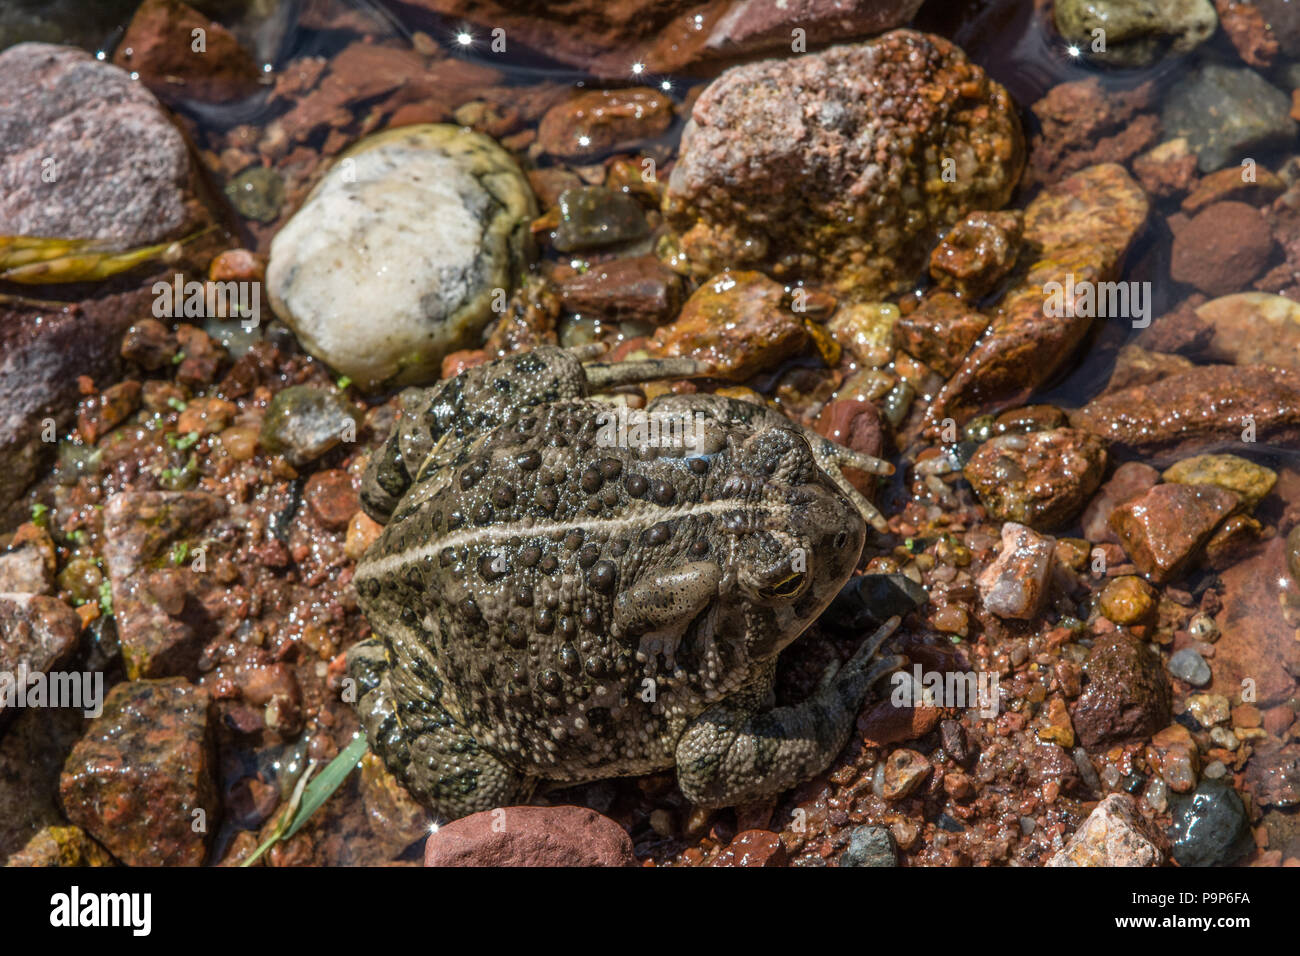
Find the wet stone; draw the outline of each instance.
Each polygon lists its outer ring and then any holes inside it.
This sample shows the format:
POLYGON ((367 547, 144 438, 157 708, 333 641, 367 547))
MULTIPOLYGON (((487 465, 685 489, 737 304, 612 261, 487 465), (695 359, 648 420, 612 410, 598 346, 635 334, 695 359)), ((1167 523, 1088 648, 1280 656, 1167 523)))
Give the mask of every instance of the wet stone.
POLYGON ((1020 524, 1008 522, 1002 526, 1001 550, 994 561, 979 575, 977 582, 985 608, 999 617, 1029 620, 1036 616, 1046 600, 1048 586, 1055 566, 1055 538, 1043 536, 1020 524))
POLYGON ((5 865, 11 867, 99 867, 116 865, 112 857, 81 828, 74 826, 47 826, 34 835, 22 849, 11 856, 5 865))
POLYGON ((893 837, 888 828, 880 826, 859 826, 852 832, 848 846, 839 859, 840 867, 889 867, 898 865, 898 851, 893 837))
POLYGON ((1125 634, 1118 632, 1109 636, 1098 638, 1084 664, 1085 686, 1072 711, 1073 724, 1080 741, 1089 751, 1114 743, 1146 737, 1169 724, 1172 711, 1172 691, 1163 664, 1144 644, 1125 634))
POLYGON ((1207 173, 1221 168, 1250 150, 1284 144, 1295 139, 1298 124, 1290 117, 1290 101, 1287 95, 1269 83, 1253 70, 1208 63, 1170 89, 1166 98, 1162 121, 1166 136, 1186 138, 1198 157, 1199 169, 1207 173))
POLYGON ((425 855, 425 866, 629 866, 636 864, 629 835, 613 821, 587 808, 572 806, 542 807, 518 806, 476 813, 444 825, 427 840, 425 855))
POLYGON ((1056 0, 1053 8, 1055 23, 1063 38, 1094 62, 1121 67, 1143 67, 1156 62, 1166 51, 1172 55, 1187 53, 1209 39, 1217 29, 1218 19, 1213 5, 1207 0, 1056 0), (1094 50, 1094 30, 1104 30, 1105 52, 1094 50))
POLYGON ((213 778, 213 763, 208 693, 180 677, 156 681, 135 681, 118 684, 108 693, 102 716, 94 720, 67 758, 60 782, 61 801, 69 820, 85 830, 122 862, 134 866, 201 865, 206 855, 206 835, 215 831, 221 819, 213 778), (201 815, 204 827, 193 826, 201 815))
POLYGON ((983 444, 962 470, 992 518, 1020 523, 1037 530, 1053 530, 1066 524, 1076 517, 1099 484, 1106 469, 1107 457, 1104 442, 1088 433, 1066 427, 1023 434, 1008 434, 993 438, 983 444))
POLYGON ((930 274, 941 287, 952 289, 968 299, 977 299, 989 292, 1014 267, 1023 230, 1023 214, 1018 211, 973 213, 954 225, 930 255, 930 274))
POLYGON ((45 676, 58 668, 75 652, 82 620, 68 605, 52 597, 23 594, 0 594, 0 717, 9 716, 10 704, 22 703, 26 706, 48 706, 53 702, 50 695, 53 690, 45 676), (27 679, 26 693, 19 686, 19 680, 27 679), (42 698, 38 701, 35 696, 38 689, 42 698))
POLYGON ((895 30, 867 43, 837 45, 819 53, 744 64, 722 73, 695 101, 664 201, 665 216, 679 233, 686 260, 703 276, 728 268, 758 268, 784 281, 802 278, 828 284, 832 291, 854 301, 877 301, 915 281, 940 233, 972 209, 996 209, 1004 205, 1018 179, 1024 156, 1023 134, 1010 95, 946 39, 909 30, 895 30), (960 154, 960 173, 940 191, 928 187, 943 179, 942 157, 960 154))
POLYGON ((1052 867, 1152 867, 1164 865, 1165 857, 1165 840, 1156 828, 1142 817, 1136 801, 1127 794, 1110 794, 1098 805, 1075 833, 1066 846, 1049 859, 1046 865, 1052 867))
POLYGON ((598 186, 588 186, 568 189, 559 196, 560 223, 555 231, 553 246, 561 252, 575 252, 605 247, 643 238, 649 235, 649 227, 641 208, 635 199, 626 194, 598 186))
POLYGON ((1164 471, 1162 475, 1164 481, 1189 485, 1212 485, 1240 495, 1243 508, 1249 511, 1271 491, 1277 480, 1277 472, 1238 456, 1229 454, 1207 454, 1181 460, 1164 471))
POLYGON ((1179 578, 1199 556, 1201 549, 1221 522, 1239 507, 1240 499, 1236 494, 1211 485, 1187 485, 1172 483, 1155 486, 1143 496, 1115 509, 1109 521, 1126 552, 1142 573, 1155 583, 1162 583, 1179 578))
POLYGON ((989 323, 989 317, 976 310, 970 303, 949 292, 940 291, 926 296, 918 308, 906 316, 899 318, 893 327, 893 340, 896 345, 927 364, 942 376, 951 375, 989 323))
POLYGON ((276 170, 265 167, 254 167, 239 174, 225 186, 225 195, 237 211, 246 218, 266 223, 273 222, 278 216, 284 200, 284 185, 282 176, 276 170))
POLYGON ((1173 241, 1170 274, 1174 281, 1188 284, 1207 295, 1222 296, 1245 288, 1264 271, 1275 245, 1264 215, 1254 207, 1241 202, 1218 202, 1209 206, 1178 228, 1173 241))
POLYGON ((1259 748, 1247 763, 1245 781, 1260 806, 1293 807, 1300 803, 1300 744, 1292 742, 1283 746, 1271 745, 1259 748))
POLYGON ((782 867, 788 865, 788 856, 778 834, 767 830, 755 830, 739 832, 728 845, 714 860, 711 865, 717 867, 782 867))
POLYGON ((672 100, 665 94, 646 86, 624 89, 587 91, 551 108, 542 119, 538 132, 538 146, 543 152, 565 159, 587 161, 621 149, 631 148, 641 141, 662 133, 672 123, 672 100))
POLYGON ((318 458, 342 442, 355 441, 361 417, 345 397, 332 390, 314 386, 291 386, 276 393, 268 408, 262 424, 261 443, 267 451, 284 455, 292 465, 301 466, 318 458))
POLYGON ((1141 578, 1133 575, 1126 575, 1110 580, 1103 589, 1099 599, 1102 612, 1112 622, 1124 626, 1130 626, 1146 622, 1156 610, 1158 595, 1154 588, 1141 578))
POLYGON ((1173 856, 1180 866, 1205 867, 1230 863, 1248 851, 1252 845, 1249 825, 1244 805, 1235 790, 1223 780, 1204 780, 1191 795, 1172 798, 1173 823, 1167 832, 1172 844, 1173 856))
POLYGON ((558 280, 556 284, 564 308, 568 311, 585 315, 593 314, 620 320, 641 320, 658 324, 674 317, 682 304, 682 284, 680 276, 668 269, 652 256, 641 256, 592 265, 589 270, 558 280))
POLYGON ((805 346, 809 334, 798 314, 785 304, 785 292, 779 284, 756 272, 729 272, 718 275, 702 285, 687 301, 677 319, 658 330, 648 344, 653 354, 668 357, 692 357, 709 363, 718 377, 740 381, 793 355, 805 346))
POLYGON ((881 795, 887 800, 899 800, 910 795, 917 790, 931 772, 931 766, 924 756, 912 750, 904 748, 893 751, 885 761, 881 795))
POLYGON ((1191 648, 1183 648, 1172 655, 1169 661, 1169 671, 1174 676, 1196 687, 1203 687, 1209 684, 1212 678, 1212 673, 1210 667, 1201 655, 1191 648))

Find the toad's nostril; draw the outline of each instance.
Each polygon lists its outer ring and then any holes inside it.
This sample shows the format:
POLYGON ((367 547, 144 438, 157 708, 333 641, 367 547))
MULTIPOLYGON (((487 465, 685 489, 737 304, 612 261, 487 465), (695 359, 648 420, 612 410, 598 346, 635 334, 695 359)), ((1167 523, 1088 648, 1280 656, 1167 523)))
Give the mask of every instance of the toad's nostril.
POLYGON ((847 542, 848 538, 848 534, 844 531, 840 531, 836 536, 834 540, 834 548, 837 549, 843 548, 847 542))

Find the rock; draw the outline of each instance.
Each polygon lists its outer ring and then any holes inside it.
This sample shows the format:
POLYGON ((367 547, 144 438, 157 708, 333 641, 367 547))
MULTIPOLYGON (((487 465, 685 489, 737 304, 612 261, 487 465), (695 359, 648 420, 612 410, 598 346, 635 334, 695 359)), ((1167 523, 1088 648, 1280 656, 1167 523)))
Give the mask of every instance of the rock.
POLYGON ((22 849, 9 858, 5 865, 12 867, 93 867, 114 866, 115 862, 109 854, 80 828, 73 826, 47 826, 34 835, 22 849))
POLYGON ((848 846, 839 859, 839 866, 868 867, 889 867, 898 865, 898 855, 895 842, 889 828, 881 826, 858 826, 852 832, 848 846))
POLYGON ((1219 202, 1207 207, 1175 233, 1170 270, 1174 281, 1186 283, 1211 296, 1220 296, 1242 289, 1263 272, 1274 247, 1265 217, 1254 207, 1238 202, 1219 202))
POLYGON ((1148 621, 1156 611, 1159 593, 1141 578, 1133 575, 1125 575, 1109 580, 1099 596, 1099 602, 1102 613, 1107 619, 1121 626, 1134 626, 1148 621))
POLYGON ((634 87, 625 89, 585 91, 551 108, 542 119, 538 131, 537 146, 543 152, 566 160, 589 161, 616 151, 632 149, 640 142, 658 135, 667 129, 673 118, 672 101, 665 93, 646 87, 634 87))
POLYGON ((269 406, 263 420, 260 438, 263 448, 274 454, 282 454, 293 466, 301 466, 317 459, 342 442, 353 442, 362 417, 341 393, 326 388, 302 385, 286 388, 276 393, 269 406))
MULTIPOLYGON (((1052 184, 1086 167, 1106 163, 1126 163, 1158 140, 1159 120, 1151 111, 1158 101, 1158 91, 1153 83, 1145 82, 1131 89, 1103 86, 1101 78, 1093 76, 1082 80, 1056 84, 1030 108, 1042 128, 1033 137, 1026 179, 1027 185, 1052 184)), ((1195 172, 1195 156, 1190 173, 1195 172)))
POLYGON ((1025 218, 1025 245, 1042 250, 1024 278, 1000 300, 990 327, 935 398, 927 412, 926 425, 936 430, 944 418, 951 417, 961 424, 979 412, 1023 403, 1033 391, 1050 380, 1074 354, 1093 323, 1093 311, 1074 308, 1085 286, 1081 284, 1116 280, 1126 252, 1146 221, 1149 205, 1145 194, 1121 166, 1110 164, 1087 168, 1042 191, 1027 207, 1025 218), (1045 307, 1045 290, 1052 290, 1051 282, 1061 285, 1061 315, 1045 307), (1065 302, 1065 288, 1072 276, 1075 299, 1065 302))
POLYGON ((179 677, 156 681, 134 681, 118 684, 108 693, 103 715, 93 721, 66 761, 60 783, 61 802, 69 820, 83 829, 128 866, 200 866, 205 858, 207 833, 215 832, 221 816, 213 778, 213 761, 208 692, 179 677), (203 827, 193 826, 201 817, 194 811, 202 811, 203 827))
POLYGON ((952 293, 940 291, 927 295, 913 312, 897 319, 893 326, 893 340, 896 345, 927 364, 942 376, 952 375, 989 323, 989 318, 952 293))
POLYGON ((783 287, 757 272, 726 272, 705 283, 689 298, 675 321, 659 329, 648 343, 652 354, 666 357, 685 356, 711 363, 716 376, 734 381, 741 381, 797 353, 806 344, 808 333, 798 315, 786 305, 783 287))
POLYGON ((1056 26, 1064 39, 1093 61, 1115 66, 1139 67, 1152 65, 1167 49, 1170 54, 1186 54, 1209 39, 1217 30, 1218 18, 1210 0, 1056 0, 1053 7, 1056 26), (1101 53, 1093 49, 1094 33, 1098 28, 1104 31, 1106 49, 1101 53))
POLYGON ((334 530, 344 529, 360 508, 359 496, 353 485, 352 477, 344 469, 331 469, 314 473, 308 480, 304 490, 304 498, 311 512, 324 527, 334 530))
POLYGON ((125 72, 80 50, 40 43, 22 43, 0 54, 0 185, 0 234, 104 239, 122 247, 146 245, 186 234, 207 218, 197 197, 199 179, 181 134, 151 94, 125 72))
POLYGON ((246 218, 265 223, 272 223, 279 217, 284 198, 284 183, 282 175, 276 169, 260 166, 254 166, 238 174, 225 185, 224 194, 239 214, 246 218))
POLYGON ((1250 828, 1242 801, 1230 785, 1220 780, 1203 780, 1193 793, 1187 796, 1175 797, 1171 800, 1173 823, 1167 832, 1172 845, 1172 855, 1180 866, 1202 867, 1228 864, 1241 856, 1253 846, 1250 828))
POLYGON ((938 724, 942 711, 936 706, 897 706, 889 699, 883 699, 868 707, 860 714, 856 725, 865 745, 880 747, 922 738, 938 724))
POLYGON ((1136 344, 1129 343, 1120 347, 1111 376, 1100 396, 1139 385, 1150 384, 1193 367, 1194 363, 1180 355, 1150 351, 1136 344))
POLYGON ((1099 397, 1071 414, 1071 424, 1105 438, 1112 454, 1172 460, 1211 444, 1248 440, 1286 446, 1300 443, 1300 369, 1280 368, 1268 365, 1220 366, 1198 366, 1149 384, 1124 389, 1099 397))
POLYGON ((585 186, 565 190, 559 197, 560 222, 554 233, 553 246, 563 252, 582 251, 610 246, 645 238, 650 230, 640 206, 632 196, 600 186, 585 186))
POLYGON ((851 577, 833 601, 823 620, 830 626, 851 632, 877 627, 894 615, 902 617, 926 603, 928 596, 926 589, 903 574, 862 574, 851 577))
POLYGON ((1234 166, 1214 172, 1202 178, 1181 204, 1181 210, 1189 215, 1195 215, 1211 204, 1227 201, 1241 202, 1255 208, 1267 206, 1282 193, 1286 191, 1287 185, 1279 176, 1256 164, 1248 169, 1243 166, 1234 166))
POLYGON ((985 609, 999 617, 1029 620, 1037 616, 1045 601, 1048 587, 1055 564, 1055 539, 1041 535, 1020 524, 1006 522, 1001 529, 1001 550, 993 562, 980 573, 977 581, 985 609))
POLYGON ((114 64, 138 75, 141 82, 164 102, 179 103, 189 100, 225 104, 250 96, 258 91, 259 69, 251 56, 241 48, 233 35, 221 25, 178 0, 145 0, 137 9, 113 56, 114 64), (201 31, 203 48, 195 51, 196 31, 201 31))
POLYGON ((628 834, 613 821, 587 808, 572 806, 542 807, 520 806, 476 813, 440 827, 426 842, 425 866, 634 866, 636 862, 628 834))
POLYGON ((788 865, 788 856, 778 834, 767 830, 754 829, 739 832, 728 846, 710 864, 716 867, 782 867, 788 865))
POLYGON ((872 302, 912 284, 939 233, 972 208, 997 209, 1008 200, 1023 163, 1023 139, 1010 96, 946 40, 910 31, 896 31, 864 44, 837 46, 817 54, 732 67, 696 99, 664 201, 664 213, 681 235, 681 250, 699 275, 737 267, 761 269, 784 281, 800 278, 823 281, 849 300, 872 302), (927 184, 943 182, 942 160, 956 162, 956 180, 937 190, 927 184))
POLYGON ((1186 704, 1187 711, 1203 728, 1211 728, 1217 725, 1225 723, 1229 720, 1231 709, 1229 700, 1221 694, 1194 694, 1187 697, 1186 704))
POLYGON ((1300 585, 1300 525, 1296 525, 1286 537, 1286 561, 1288 570, 1294 582, 1300 585))
POLYGON ((1144 738, 1169 725, 1172 712, 1171 686, 1161 661, 1144 644, 1121 631, 1097 638, 1084 665, 1085 685, 1072 710, 1073 725, 1081 744, 1090 751, 1116 743, 1144 738))
POLYGON ((1256 803, 1261 806, 1291 807, 1300 804, 1300 744, 1292 742, 1283 746, 1273 745, 1261 747, 1252 755, 1246 765, 1245 782, 1252 792, 1256 803))
POLYGON ((882 796, 887 800, 893 801, 900 800, 912 794, 930 774, 932 767, 923 755, 912 750, 902 748, 892 752, 885 761, 884 767, 882 796))
POLYGON ((1125 793, 1113 793, 1102 800, 1078 829, 1065 847, 1052 856, 1045 865, 1049 867, 1155 867, 1165 864, 1167 842, 1153 824, 1143 818, 1133 797, 1125 793))
POLYGON ((1219 13, 1220 23, 1242 60, 1252 67, 1269 67, 1279 52, 1279 43, 1268 24, 1264 13, 1258 5, 1236 0, 1214 0, 1219 13))
POLYGON ((1296 139, 1297 123, 1289 117, 1290 101, 1287 95, 1270 84, 1250 68, 1233 68, 1211 63, 1203 66, 1171 88, 1165 99, 1162 123, 1166 136, 1186 138, 1197 156, 1201 172, 1209 173, 1221 168, 1249 151, 1284 145, 1296 139))
POLYGON ((681 307, 683 295, 681 278, 651 255, 594 264, 585 272, 573 274, 557 281, 557 289, 564 307, 567 311, 619 320, 636 320, 659 324, 676 316, 681 307))
POLYGON ((1241 500, 1241 507, 1249 512, 1272 490, 1277 480, 1277 472, 1235 455, 1227 454, 1207 454, 1181 460, 1165 470, 1161 476, 1165 482, 1189 485, 1212 485, 1237 494, 1241 500))
POLYGON ((1206 357, 1215 361, 1240 365, 1259 363, 1300 367, 1300 304, 1282 296, 1259 293, 1242 293, 1212 300, 1198 307, 1195 314, 1213 328, 1213 336, 1206 350, 1206 357))
POLYGON ((981 445, 965 466, 963 473, 990 514, 995 520, 1016 522, 1040 531, 1053 530, 1068 524, 1079 512, 1100 483, 1108 464, 1104 442, 1088 433, 1065 427, 1026 434, 1007 434, 992 438, 981 445))
POLYGON ((1156 486, 1144 495, 1115 509, 1109 521, 1128 555, 1146 577, 1156 583, 1165 583, 1182 575, 1198 557, 1201 549, 1222 521, 1239 508, 1241 500, 1236 494, 1211 485, 1162 484, 1156 486))
POLYGON ((413 0, 411 5, 431 11, 451 22, 469 22, 486 32, 498 27, 505 30, 511 41, 600 77, 625 81, 637 62, 649 73, 674 73, 690 65, 759 52, 784 50, 788 55, 793 28, 803 29, 809 46, 872 35, 906 23, 915 15, 923 0, 724 0, 720 3, 701 0, 616 0, 612 2, 585 0, 559 8, 485 0, 413 0))
POLYGON ((1085 509, 1081 520, 1084 536, 1092 543, 1112 542, 1118 544, 1118 538, 1109 525, 1111 515, 1117 507, 1143 495, 1158 483, 1161 475, 1156 469, 1140 462, 1125 462, 1117 467, 1111 478, 1103 484, 1085 509))
POLYGON ((1265 19, 1270 33, 1276 40, 1282 53, 1289 57, 1300 56, 1300 12, 1290 0, 1254 0, 1253 6, 1258 9, 1265 19))
POLYGON ((1199 751, 1196 743, 1188 730, 1180 724, 1172 724, 1152 737, 1151 744, 1158 758, 1160 774, 1170 789, 1177 793, 1188 793, 1195 787, 1199 768, 1199 751))
MULTIPOLYGON (((839 306, 826 324, 827 330, 835 341, 859 367, 874 369, 886 365, 893 357, 897 324, 901 321, 899 307, 891 303, 849 303, 839 306)), ((960 301, 947 293, 937 293, 955 302, 960 301)))
POLYGON ((1296 692, 1296 675, 1300 675, 1300 642, 1295 641, 1295 626, 1288 621, 1283 597, 1291 588, 1285 576, 1286 543, 1280 536, 1268 542, 1258 553, 1228 568, 1221 573, 1223 607, 1214 618, 1221 632, 1215 646, 1213 691, 1236 701, 1249 694, 1254 694, 1253 703, 1262 708, 1270 708, 1288 701, 1296 692))
MULTIPOLYGON (((200 626, 210 617, 202 606, 201 596, 209 589, 219 588, 208 575, 196 572, 189 561, 178 564, 173 557, 179 544, 199 546, 207 524, 226 512, 225 500, 203 491, 159 492, 122 492, 109 497, 103 512, 103 563, 111 584, 113 614, 128 676, 133 679, 171 676, 181 674, 195 676, 204 636, 200 626)), ((208 554, 205 561, 215 561, 215 554, 208 554)))
POLYGON ((1132 161, 1133 173, 1145 191, 1156 198, 1167 198, 1191 189, 1195 181, 1197 166, 1197 158, 1184 137, 1164 141, 1132 161))
POLYGON ((360 764, 360 790, 370 828, 375 838, 385 846, 386 854, 394 859, 415 842, 429 836, 432 822, 428 814, 409 794, 393 774, 385 768, 381 759, 368 750, 360 764))
POLYGON ((493 299, 507 293, 530 253, 528 226, 537 210, 526 178, 510 156, 487 137, 450 125, 407 126, 369 137, 343 153, 272 242, 267 273, 268 296, 277 315, 291 326, 307 349, 364 388, 431 381, 436 378, 444 355, 473 342, 493 313, 493 299), (357 303, 383 304, 379 320, 357 303))
POLYGON ((1015 264, 1023 229, 1023 214, 1018 211, 973 213, 953 226, 930 255, 930 274, 941 287, 954 290, 966 299, 978 299, 992 290, 1000 280, 1008 274, 1015 264))
MULTIPOLYGON (((70 606, 55 598, 32 594, 1 594, 0 599, 0 676, 0 717, 8 716, 6 699, 17 690, 19 681, 55 671, 75 653, 82 620, 70 606)), ((92 707, 90 701, 84 701, 85 709, 92 707)))
POLYGON ((10 552, 0 555, 0 594, 48 594, 52 591, 53 578, 51 570, 39 548, 33 545, 27 545, 10 552))
POLYGON ((1209 666, 1201 655, 1191 648, 1183 648, 1172 655, 1169 662, 1169 670, 1172 675, 1196 687, 1203 687, 1208 685, 1213 677, 1209 666))

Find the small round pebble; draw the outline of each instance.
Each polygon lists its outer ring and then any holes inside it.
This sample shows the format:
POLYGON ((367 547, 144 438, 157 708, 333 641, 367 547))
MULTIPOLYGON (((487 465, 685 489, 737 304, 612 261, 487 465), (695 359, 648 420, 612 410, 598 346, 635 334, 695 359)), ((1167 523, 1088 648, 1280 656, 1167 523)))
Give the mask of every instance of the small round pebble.
POLYGON ((1185 648, 1176 652, 1170 659, 1168 667, 1171 674, 1195 687, 1203 687, 1210 683, 1212 674, 1209 666, 1200 654, 1189 648, 1185 648))

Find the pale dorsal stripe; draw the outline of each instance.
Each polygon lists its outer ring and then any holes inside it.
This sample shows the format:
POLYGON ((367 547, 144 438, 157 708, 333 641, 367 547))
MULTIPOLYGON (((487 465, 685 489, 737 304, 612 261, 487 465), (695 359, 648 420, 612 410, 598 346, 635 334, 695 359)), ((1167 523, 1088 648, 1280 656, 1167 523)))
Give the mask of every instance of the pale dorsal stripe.
POLYGON ((646 502, 632 514, 614 518, 594 518, 563 521, 524 523, 519 522, 460 530, 425 544, 394 554, 365 561, 356 574, 358 580, 387 576, 410 564, 429 559, 448 547, 477 546, 505 542, 514 537, 545 537, 565 534, 574 530, 614 533, 627 528, 645 528, 654 522, 695 515, 715 515, 728 512, 755 510, 758 503, 734 499, 721 499, 687 506, 661 506, 646 502))

